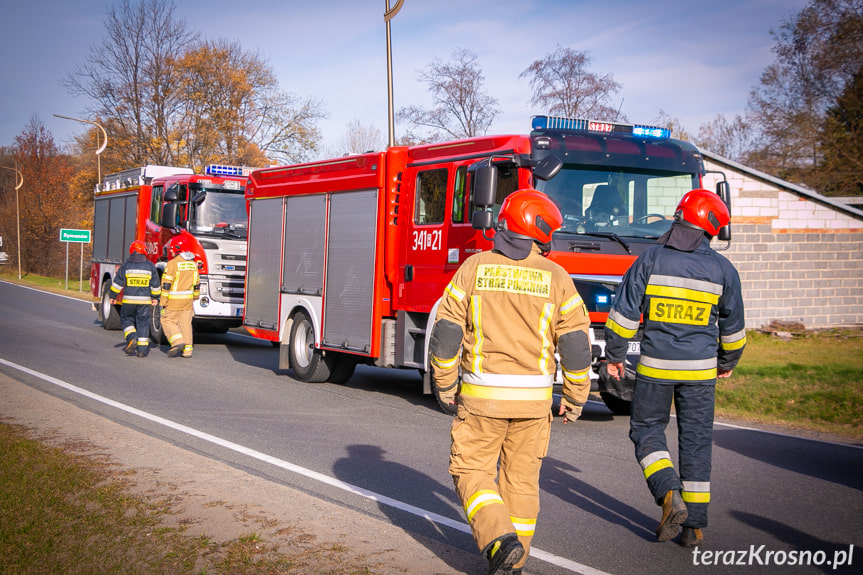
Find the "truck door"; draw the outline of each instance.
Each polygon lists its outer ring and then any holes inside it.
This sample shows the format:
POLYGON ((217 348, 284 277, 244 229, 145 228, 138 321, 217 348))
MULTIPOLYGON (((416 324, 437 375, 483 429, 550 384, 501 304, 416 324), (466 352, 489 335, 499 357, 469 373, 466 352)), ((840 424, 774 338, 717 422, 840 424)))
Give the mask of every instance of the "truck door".
POLYGON ((451 170, 448 165, 436 165, 407 171, 407 197, 410 214, 403 229, 405 236, 402 243, 402 264, 401 268, 404 309, 408 311, 419 311, 428 312, 442 293, 448 279, 444 269, 448 267, 458 268, 457 257, 451 255, 449 250, 448 223, 451 216, 451 203, 452 193, 448 194, 451 170), (450 258, 456 260, 448 264, 450 258))

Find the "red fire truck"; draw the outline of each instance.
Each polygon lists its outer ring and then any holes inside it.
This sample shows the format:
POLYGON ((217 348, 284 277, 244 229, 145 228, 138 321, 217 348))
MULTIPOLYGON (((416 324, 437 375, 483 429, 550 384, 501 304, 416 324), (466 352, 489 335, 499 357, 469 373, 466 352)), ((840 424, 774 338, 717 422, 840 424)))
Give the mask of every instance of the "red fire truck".
MULTIPOLYGON (((250 168, 219 165, 208 165, 203 176, 188 168, 149 165, 107 175, 94 191, 94 235, 90 283, 92 295, 99 300, 97 307, 98 318, 105 329, 120 329, 119 306, 111 305, 110 285, 117 270, 127 256, 131 241, 140 240, 145 243, 148 257, 162 273, 168 260, 167 247, 173 238, 181 236, 187 239, 195 255, 201 275, 201 297, 194 302, 196 327, 216 331, 223 331, 241 325, 246 258, 247 217, 243 192, 250 168)), ((154 312, 150 338, 159 343, 162 338, 160 314, 154 312)))
MULTIPOLYGON (((640 342, 632 342, 626 378, 622 384, 608 377, 604 367, 604 324, 613 302, 616 287, 635 258, 669 229, 677 203, 687 191, 702 187, 703 161, 697 149, 687 142, 671 139, 669 130, 654 127, 537 116, 528 135, 501 135, 410 147, 394 147, 382 152, 252 171, 246 191, 249 214, 248 261, 244 326, 251 335, 280 344, 280 368, 291 368, 298 379, 310 382, 343 382, 351 377, 357 364, 417 369, 427 374, 428 330, 444 289, 459 265, 471 254, 492 248, 491 232, 504 197, 518 189, 532 187, 547 193, 561 209, 565 225, 553 235, 551 258, 567 269, 590 311, 593 354, 593 387, 616 414, 628 410, 640 342)), ((723 177, 716 190, 728 202, 728 186, 723 177)), ((432 391, 426 374, 423 392, 432 391)), ((730 241, 730 231, 724 230, 721 239, 730 241)))

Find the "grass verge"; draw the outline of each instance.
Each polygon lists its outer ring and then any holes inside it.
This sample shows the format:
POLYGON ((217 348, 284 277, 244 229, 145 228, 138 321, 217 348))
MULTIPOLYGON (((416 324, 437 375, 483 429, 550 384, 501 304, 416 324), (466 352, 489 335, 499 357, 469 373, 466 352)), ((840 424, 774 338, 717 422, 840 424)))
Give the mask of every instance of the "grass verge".
POLYGON ((786 341, 768 334, 753 332, 747 334, 747 346, 740 362, 730 379, 718 381, 716 393, 716 415, 834 434, 858 440, 863 439, 863 330, 846 329, 808 332, 786 341))
POLYGON ((69 449, 48 446, 29 437, 27 430, 19 426, 0 423, 0 574, 74 574, 113 573, 128 575, 230 574, 235 575, 284 574, 333 574, 356 575, 373 573, 344 546, 316 544, 313 537, 289 527, 278 531, 290 552, 267 542, 259 534, 250 533, 225 543, 217 543, 205 536, 185 535, 183 527, 167 527, 162 518, 173 512, 170 502, 162 498, 142 498, 129 495, 130 476, 102 459, 72 454, 69 449))

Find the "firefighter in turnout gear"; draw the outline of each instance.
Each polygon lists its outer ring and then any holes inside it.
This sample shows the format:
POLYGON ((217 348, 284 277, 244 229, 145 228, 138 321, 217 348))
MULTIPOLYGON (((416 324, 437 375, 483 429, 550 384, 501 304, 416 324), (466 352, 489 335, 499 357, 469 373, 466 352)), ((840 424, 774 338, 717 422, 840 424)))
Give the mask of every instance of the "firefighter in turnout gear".
POLYGON ((149 335, 153 309, 157 302, 161 292, 158 273, 154 265, 146 257, 146 246, 141 240, 134 240, 129 249, 130 256, 121 266, 115 275, 110 288, 112 293, 111 304, 116 303, 116 296, 123 292, 120 311, 121 326, 126 342, 124 352, 128 355, 147 356, 149 352, 149 335))
POLYGON ((542 459, 547 453, 552 416, 552 387, 557 366, 554 352, 559 352, 564 384, 560 412, 565 421, 578 419, 590 389, 588 371, 591 361, 588 312, 567 271, 545 257, 553 232, 563 223, 559 210, 545 194, 534 190, 521 190, 508 195, 501 208, 493 250, 471 256, 462 265, 448 285, 436 315, 430 339, 430 366, 438 402, 457 412, 451 430, 452 442, 449 469, 477 545, 489 564, 488 573, 520 573, 529 552, 539 510, 539 476, 542 459))
POLYGON ((194 254, 187 249, 187 242, 183 237, 176 237, 168 247, 172 258, 168 263, 162 277, 162 287, 161 300, 163 329, 170 346, 167 355, 171 357, 181 356, 187 358, 192 356, 193 346, 192 320, 194 315, 193 302, 199 297, 200 279, 194 254))
POLYGON ((710 248, 710 238, 731 221, 728 209, 718 194, 698 189, 687 193, 679 203, 671 229, 641 254, 623 278, 605 328, 606 351, 609 374, 617 380, 623 373, 628 340, 635 336, 643 316, 643 337, 632 402, 630 437, 649 489, 658 505, 662 506, 662 515, 656 534, 659 542, 674 538, 683 526, 680 543, 687 548, 703 542, 702 529, 707 526, 707 511, 710 497, 711 451, 716 379, 729 377, 742 354, 746 341, 743 301, 738 273, 730 262, 710 248), (672 401, 675 407, 679 442, 679 473, 675 470, 666 442, 665 429, 669 421, 672 401))

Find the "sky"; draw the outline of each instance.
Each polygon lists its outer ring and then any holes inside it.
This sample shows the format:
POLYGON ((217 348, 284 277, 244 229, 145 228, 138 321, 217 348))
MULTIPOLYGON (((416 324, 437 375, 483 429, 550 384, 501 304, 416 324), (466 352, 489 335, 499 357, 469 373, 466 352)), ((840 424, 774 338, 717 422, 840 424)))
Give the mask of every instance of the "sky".
MULTIPOLYGON (((488 133, 528 133, 531 116, 546 112, 529 105, 530 80, 518 76, 534 62, 561 46, 589 53, 589 72, 611 75, 622 87, 614 102, 632 123, 651 124, 662 112, 677 120, 692 134, 720 113, 729 119, 745 111, 751 89, 757 86, 762 72, 775 61, 773 31, 810 3, 806 0, 726 0, 718 2, 679 0, 406 0, 391 22, 394 110, 413 105, 430 108, 433 100, 417 74, 436 60, 449 62, 458 48, 472 51, 485 75, 485 93, 497 99, 500 112, 488 133)), ((175 0, 177 16, 205 38, 236 41, 248 52, 256 53, 272 67, 283 91, 322 102, 329 117, 319 123, 323 149, 337 149, 351 121, 380 130, 384 146, 388 135, 388 117, 385 10, 397 0, 175 0)), ((0 0, 0 146, 10 146, 34 116, 44 124, 61 148, 90 126, 58 118, 54 114, 87 119, 88 100, 70 95, 60 82, 104 40, 103 23, 108 7, 120 4, 117 0, 0 0)))

